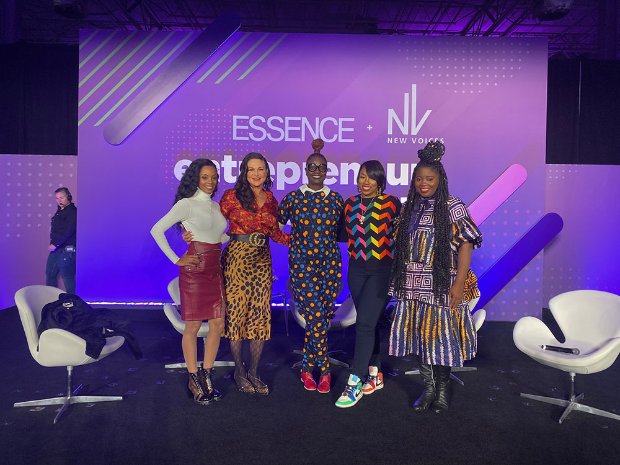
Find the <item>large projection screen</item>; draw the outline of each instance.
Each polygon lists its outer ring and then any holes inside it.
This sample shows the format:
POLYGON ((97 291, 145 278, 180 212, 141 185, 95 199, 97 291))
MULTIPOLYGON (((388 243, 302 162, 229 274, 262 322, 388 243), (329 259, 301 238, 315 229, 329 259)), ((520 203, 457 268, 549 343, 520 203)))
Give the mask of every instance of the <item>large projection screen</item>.
MULTIPOLYGON (((247 152, 260 151, 271 162, 276 199, 303 183, 303 163, 311 151, 310 141, 317 136, 327 141, 323 152, 330 162, 326 183, 345 197, 356 193, 355 177, 360 162, 379 158, 387 168, 389 193, 405 197, 418 150, 431 139, 443 140, 447 151, 444 159, 452 193, 472 205, 496 181, 505 184, 504 197, 488 196, 477 211, 484 236, 483 247, 474 253, 472 268, 480 275, 488 270, 544 216, 547 41, 532 39, 252 33, 234 32, 215 49, 199 46, 207 33, 187 32, 85 31, 81 31, 79 106, 79 202, 77 291, 88 301, 134 302, 169 301, 165 285, 178 271, 159 250, 149 234, 150 227, 171 207, 178 180, 188 163, 199 156, 213 159, 220 168, 220 194, 235 183, 238 163, 247 152)), ((542 307, 542 256, 539 252, 487 305, 490 319, 515 320, 527 308, 534 312, 542 307)), ((272 243, 275 275, 274 292, 282 292, 287 278, 286 247, 272 243)), ((184 247, 177 234, 170 230, 169 239, 179 251, 184 247)))

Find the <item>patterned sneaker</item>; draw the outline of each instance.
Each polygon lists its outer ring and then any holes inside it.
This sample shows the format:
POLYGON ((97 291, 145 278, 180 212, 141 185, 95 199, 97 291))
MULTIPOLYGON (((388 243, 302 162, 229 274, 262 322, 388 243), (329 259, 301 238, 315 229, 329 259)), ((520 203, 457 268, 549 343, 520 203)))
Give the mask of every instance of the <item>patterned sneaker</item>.
POLYGON ((336 407, 343 408, 348 408, 354 406, 362 397, 362 383, 359 377, 353 374, 349 376, 348 384, 343 392, 339 398, 335 403, 336 407))
POLYGON ((383 373, 379 372, 375 375, 368 375, 363 385, 362 389, 363 395, 369 395, 378 390, 382 389, 384 386, 383 373))

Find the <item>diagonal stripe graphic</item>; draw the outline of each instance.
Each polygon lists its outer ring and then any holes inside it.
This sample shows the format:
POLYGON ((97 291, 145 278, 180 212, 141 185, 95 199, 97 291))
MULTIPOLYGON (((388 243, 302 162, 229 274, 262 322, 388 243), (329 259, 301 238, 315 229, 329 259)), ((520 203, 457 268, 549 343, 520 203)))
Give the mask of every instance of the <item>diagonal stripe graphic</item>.
POLYGON ((237 79, 242 80, 246 77, 276 48, 284 39, 288 34, 284 34, 257 60, 237 79))
POLYGON ((231 54, 250 36, 250 33, 245 33, 224 55, 199 78, 197 82, 201 83, 231 54))
MULTIPOLYGON (((95 125, 98 126, 103 122, 131 95, 154 73, 193 35, 191 33, 178 43, 147 73, 113 106, 106 112, 104 116, 99 119, 95 125)), ((120 82, 111 90, 108 96, 110 95, 121 85, 143 64, 157 51, 158 48, 154 50, 146 57, 120 82)))
POLYGON ((467 207, 476 224, 480 225, 524 183, 527 178, 527 171, 522 165, 514 164, 509 167, 489 186, 467 207))
POLYGON ((479 286, 481 297, 477 308, 482 308, 491 300, 558 234, 563 228, 563 219, 556 213, 549 213, 544 216, 507 251, 502 257, 479 277, 479 286))
POLYGON ((136 33, 136 31, 133 31, 116 47, 87 75, 80 81, 78 87, 82 87, 92 76, 108 62, 111 58, 115 56, 118 52, 136 33))
MULTIPOLYGON (((153 32, 145 38, 124 58, 104 77, 94 86, 93 86, 85 96, 81 98, 78 104, 78 107, 82 106, 86 101, 89 98, 102 86, 123 66, 146 44, 155 33, 153 32)), ((157 50, 173 35, 170 32, 167 37, 154 49, 157 50)), ((97 107, 102 103, 99 103, 95 106, 97 107)))
POLYGON ((220 17, 193 41, 175 60, 144 88, 140 94, 117 114, 104 129, 104 137, 107 142, 114 145, 120 144, 132 133, 203 64, 240 26, 240 19, 235 13, 229 13, 220 17))
POLYGON ((268 36, 268 34, 264 34, 255 44, 251 46, 249 50, 245 53, 225 72, 219 77, 215 84, 219 84, 235 69, 259 46, 268 36))
MULTIPOLYGON (((172 37, 174 33, 170 32, 166 38, 162 41, 128 73, 124 77, 101 99, 78 121, 78 127, 111 96, 120 86, 136 72, 145 63, 172 37)), ((181 42, 182 43, 189 38, 189 35, 181 42)), ((180 46, 179 43, 174 50, 180 46)), ((114 69, 111 73, 116 71, 114 69)))
POLYGON ((81 42, 79 46, 79 50, 82 50, 97 34, 98 30, 94 30, 84 41, 81 42))
POLYGON ((80 69, 90 61, 99 51, 100 50, 116 35, 117 31, 116 30, 109 34, 107 38, 100 43, 83 61, 79 63, 79 69, 80 69))

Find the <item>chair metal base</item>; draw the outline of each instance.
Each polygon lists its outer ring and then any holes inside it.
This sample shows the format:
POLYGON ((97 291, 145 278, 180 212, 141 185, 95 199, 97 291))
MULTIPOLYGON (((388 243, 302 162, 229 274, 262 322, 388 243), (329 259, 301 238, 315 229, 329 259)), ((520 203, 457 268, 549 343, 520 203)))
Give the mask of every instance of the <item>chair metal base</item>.
POLYGON ((123 396, 81 396, 77 395, 84 389, 84 385, 80 384, 72 391, 71 389, 72 367, 67 367, 67 393, 65 396, 36 400, 14 403, 14 407, 29 407, 55 405, 62 405, 54 419, 53 423, 56 424, 64 413, 66 412, 70 405, 80 403, 94 403, 110 401, 118 401, 123 400, 123 396))
MULTIPOLYGON (((345 368, 350 368, 350 365, 344 362, 332 357, 331 355, 339 353, 345 353, 341 350, 335 350, 333 351, 328 351, 327 356, 328 354, 328 360, 331 365, 337 366, 345 368)), ((304 360, 300 360, 293 364, 290 368, 300 368, 304 360)), ((292 353, 303 356, 303 351, 297 349, 292 351, 294 352, 292 353)))
MULTIPOLYGON (((462 386, 466 385, 461 379, 454 374, 454 372, 466 372, 477 371, 477 367, 452 367, 450 378, 462 386)), ((405 371, 404 375, 416 375, 420 374, 419 369, 405 371)))
POLYGON ((616 420, 620 420, 620 415, 594 408, 580 403, 580 402, 584 397, 584 392, 576 396, 574 387, 575 373, 569 373, 570 377, 570 392, 568 400, 550 397, 529 394, 521 393, 521 397, 564 407, 566 407, 558 422, 561 424, 573 410, 580 411, 607 418, 616 420))
POLYGON ((579 401, 583 399, 584 395, 583 393, 568 400, 556 398, 535 395, 520 393, 521 397, 523 397, 534 400, 559 406, 566 407, 558 422, 561 424, 573 410, 580 411, 611 419, 620 420, 620 415, 614 414, 613 413, 598 409, 579 403, 579 401))
MULTIPOLYGON (((234 366, 234 362, 232 361, 215 361, 214 363, 214 367, 225 367, 234 366)), ((165 367, 167 369, 176 369, 185 368, 187 367, 186 363, 183 362, 181 363, 166 364, 165 367)), ((201 361, 197 361, 197 365, 200 365, 201 361)))

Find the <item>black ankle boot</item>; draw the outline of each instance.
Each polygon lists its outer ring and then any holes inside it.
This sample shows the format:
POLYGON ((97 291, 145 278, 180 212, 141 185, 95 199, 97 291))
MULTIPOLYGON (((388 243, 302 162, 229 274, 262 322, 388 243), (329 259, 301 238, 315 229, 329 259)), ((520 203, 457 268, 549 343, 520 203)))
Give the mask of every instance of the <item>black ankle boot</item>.
POLYGON ((212 400, 217 401, 221 399, 222 395, 213 385, 212 378, 214 372, 214 368, 205 369, 201 366, 198 370, 198 373, 203 389, 207 395, 207 396, 211 396, 212 400))
POLYGON ((435 380, 433 370, 431 366, 423 363, 419 363, 419 370, 424 382, 424 391, 414 403, 412 408, 418 413, 422 413, 428 410, 435 399, 435 380))
POLYGON ((435 413, 441 413, 441 412, 449 409, 449 391, 451 367, 447 366, 434 366, 437 380, 437 385, 436 398, 431 407, 435 413))
POLYGON ((195 402, 196 402, 202 405, 206 405, 213 401, 213 395, 209 396, 204 389, 198 372, 196 373, 189 373, 188 388, 195 402))

